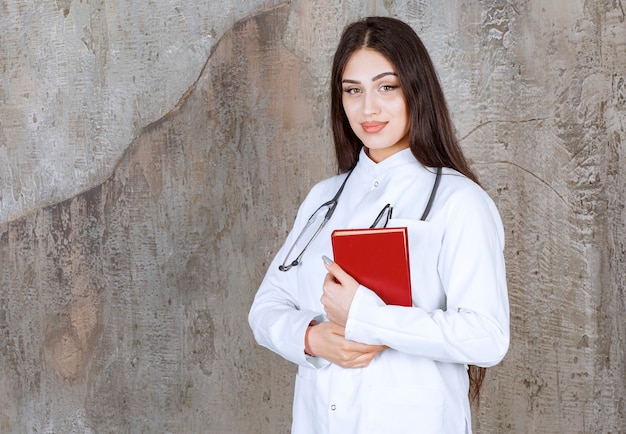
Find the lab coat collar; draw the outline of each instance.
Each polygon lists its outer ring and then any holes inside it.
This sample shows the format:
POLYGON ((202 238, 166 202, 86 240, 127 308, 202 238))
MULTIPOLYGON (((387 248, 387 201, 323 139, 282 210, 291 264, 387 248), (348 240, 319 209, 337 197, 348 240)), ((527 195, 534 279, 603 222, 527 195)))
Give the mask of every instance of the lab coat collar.
POLYGON ((396 169, 400 166, 410 164, 418 167, 424 169, 421 163, 416 160, 409 148, 400 151, 382 161, 377 163, 370 159, 366 152, 364 147, 362 147, 359 156, 359 160, 356 167, 358 170, 368 174, 371 176, 377 177, 388 172, 396 169))

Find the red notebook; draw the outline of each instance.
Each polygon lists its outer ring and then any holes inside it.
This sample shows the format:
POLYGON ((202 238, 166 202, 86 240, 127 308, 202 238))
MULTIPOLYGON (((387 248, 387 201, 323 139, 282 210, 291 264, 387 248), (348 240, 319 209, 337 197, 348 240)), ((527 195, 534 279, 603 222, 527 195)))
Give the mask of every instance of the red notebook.
POLYGON ((334 261, 362 285, 372 290, 387 304, 406 306, 412 306, 408 242, 408 231, 406 227, 393 228, 354 229, 334 230, 331 237, 334 257, 334 261))

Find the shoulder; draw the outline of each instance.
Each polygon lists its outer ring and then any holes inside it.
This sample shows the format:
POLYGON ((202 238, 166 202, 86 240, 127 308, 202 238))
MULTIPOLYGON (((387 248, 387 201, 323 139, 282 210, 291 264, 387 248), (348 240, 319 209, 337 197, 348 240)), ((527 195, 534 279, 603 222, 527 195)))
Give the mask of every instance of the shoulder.
POLYGON ((324 197, 326 197, 325 201, 331 199, 336 193, 345 179, 348 173, 345 173, 333 176, 332 176, 315 183, 308 193, 307 198, 312 197, 318 199, 324 197))
POLYGON ((336 175, 325 179, 316 183, 309 191, 301 206, 302 211, 313 211, 323 203, 332 199, 346 177, 347 173, 336 175))
POLYGON ((481 205, 490 205, 494 202, 483 188, 462 174, 452 169, 444 168, 438 192, 438 197, 445 198, 446 203, 452 206, 481 205))
POLYGON ((494 225, 500 229, 502 225, 500 215, 493 200, 483 188, 468 178, 456 171, 451 169, 444 169, 436 199, 439 203, 440 217, 444 218, 448 223, 456 221, 462 221, 468 223, 481 221, 484 224, 494 225))
POLYGON ((332 176, 328 178, 321 180, 314 184, 309 193, 309 195, 314 194, 318 195, 321 194, 326 194, 330 192, 334 195, 334 194, 348 174, 349 173, 344 173, 332 176))

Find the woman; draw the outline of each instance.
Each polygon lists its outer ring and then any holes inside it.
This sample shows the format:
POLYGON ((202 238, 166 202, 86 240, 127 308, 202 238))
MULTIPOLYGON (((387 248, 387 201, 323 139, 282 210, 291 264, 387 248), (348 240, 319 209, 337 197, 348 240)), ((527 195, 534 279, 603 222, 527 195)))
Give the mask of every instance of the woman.
POLYGON ((298 365, 293 412, 292 433, 471 433, 469 391, 478 392, 481 370, 468 365, 493 366, 503 358, 509 345, 509 313, 503 254, 504 235, 501 220, 492 200, 479 186, 455 138, 445 100, 431 60, 419 38, 407 24, 391 18, 371 17, 347 26, 335 54, 332 71, 331 111, 336 152, 340 174, 315 185, 299 209, 294 226, 267 272, 251 307, 249 321, 257 342, 298 365), (332 260, 331 232, 335 229, 368 227, 389 203, 394 212, 386 218, 388 227, 408 227, 413 305, 409 307, 387 305, 371 290, 360 285, 332 260), (328 201, 337 207, 319 205, 328 201))

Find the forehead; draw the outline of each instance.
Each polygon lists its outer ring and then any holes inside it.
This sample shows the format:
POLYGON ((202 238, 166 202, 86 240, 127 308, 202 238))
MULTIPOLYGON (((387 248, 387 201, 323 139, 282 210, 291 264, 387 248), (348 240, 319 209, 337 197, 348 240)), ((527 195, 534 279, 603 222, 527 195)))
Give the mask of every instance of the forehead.
POLYGON ((366 48, 361 48, 353 53, 349 58, 343 73, 342 78, 350 78, 354 79, 361 78, 371 78, 383 72, 390 72, 397 73, 395 66, 384 56, 378 51, 366 48))

